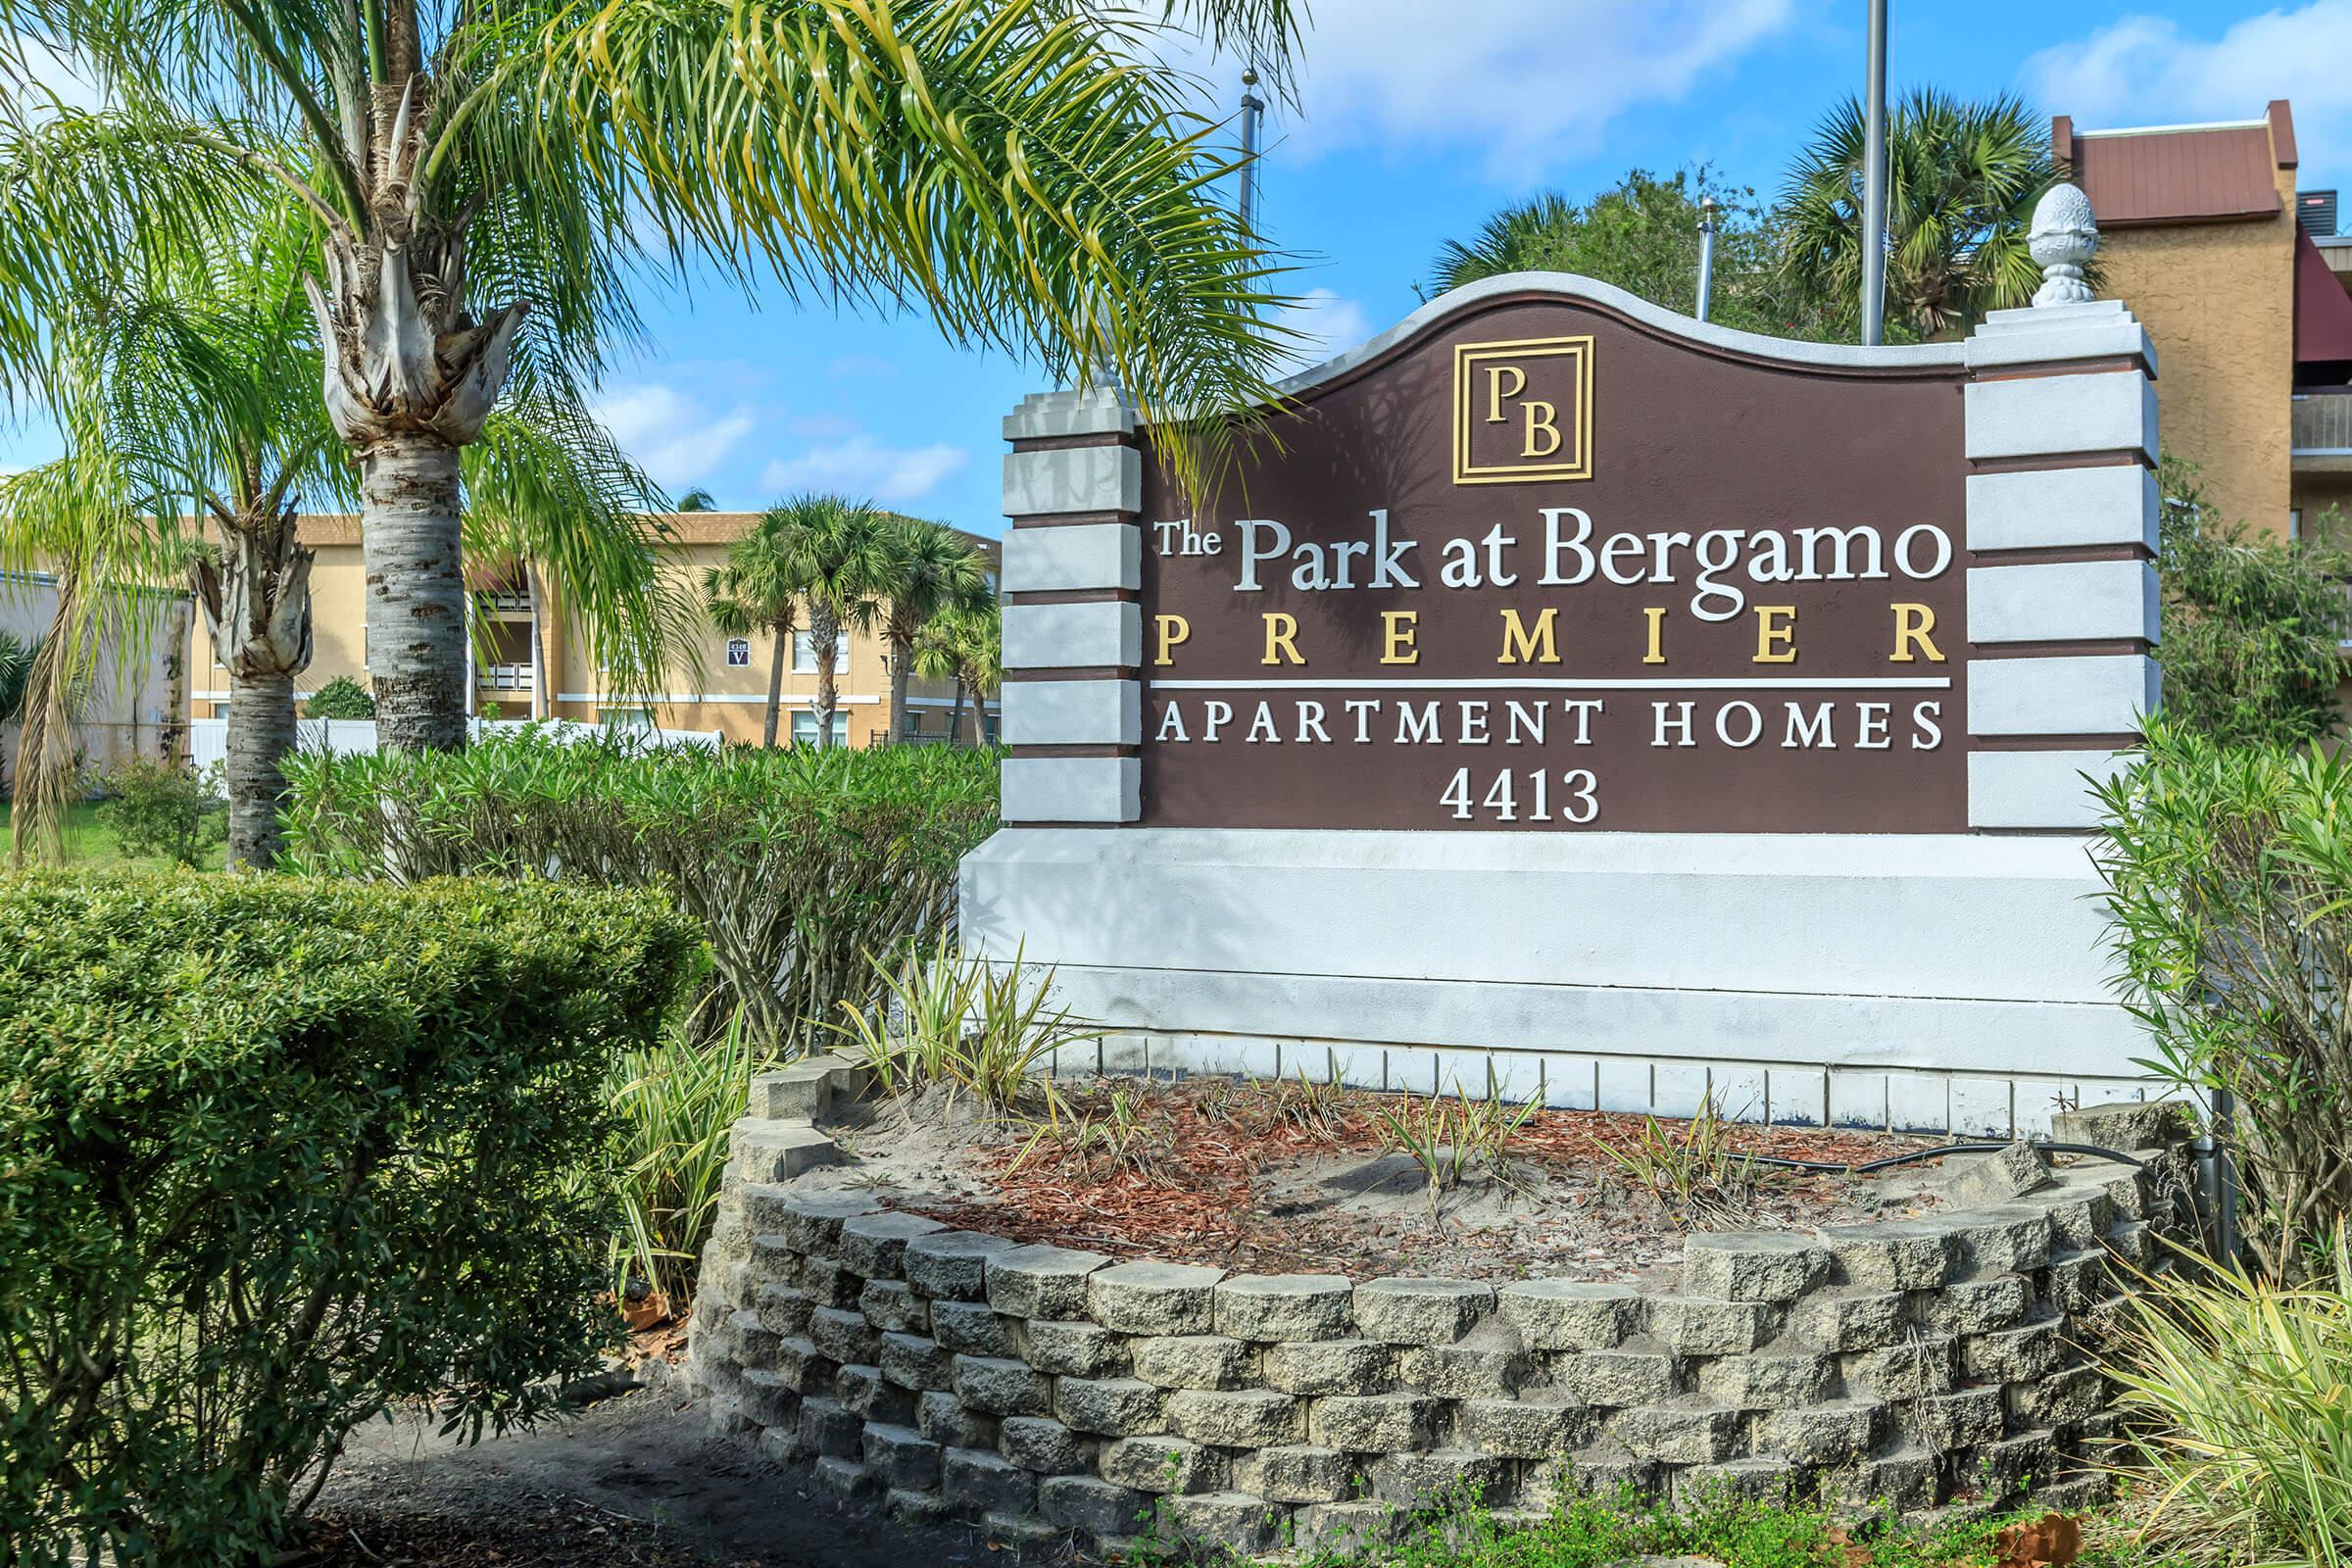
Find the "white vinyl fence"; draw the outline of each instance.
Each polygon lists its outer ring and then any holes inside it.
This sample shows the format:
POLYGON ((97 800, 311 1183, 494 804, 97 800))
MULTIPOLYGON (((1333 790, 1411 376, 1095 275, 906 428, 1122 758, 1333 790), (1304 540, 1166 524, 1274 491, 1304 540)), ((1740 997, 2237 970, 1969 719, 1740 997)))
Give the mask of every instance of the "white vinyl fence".
MULTIPOLYGON (((720 742, 716 733, 638 727, 612 728, 568 719, 525 720, 488 720, 476 718, 468 720, 469 734, 475 738, 536 727, 553 739, 573 742, 621 736, 643 746, 685 746, 715 750, 720 742)), ((338 755, 368 755, 378 748, 376 721, 369 719, 303 718, 297 721, 297 749, 329 752, 338 755)), ((189 722, 190 760, 199 771, 225 760, 227 719, 202 718, 189 722)))

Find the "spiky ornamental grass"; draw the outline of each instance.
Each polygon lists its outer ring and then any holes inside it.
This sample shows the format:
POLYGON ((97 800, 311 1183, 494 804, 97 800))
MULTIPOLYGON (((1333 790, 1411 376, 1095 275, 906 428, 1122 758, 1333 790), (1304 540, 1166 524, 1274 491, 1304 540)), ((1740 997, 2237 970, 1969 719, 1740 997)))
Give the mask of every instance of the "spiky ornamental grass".
POLYGON ((2193 1257, 2153 1278, 2125 1304, 2122 1340, 2108 1368, 2121 1390, 2117 1407, 2139 1427, 2139 1439, 2120 1468, 2138 1481, 2148 1509, 2141 1539, 2170 1556, 2194 1564, 2260 1564, 2290 1568, 2336 1568, 2352 1558, 2352 1248, 2339 1228, 2325 1262, 2297 1288, 2281 1288, 2193 1257))

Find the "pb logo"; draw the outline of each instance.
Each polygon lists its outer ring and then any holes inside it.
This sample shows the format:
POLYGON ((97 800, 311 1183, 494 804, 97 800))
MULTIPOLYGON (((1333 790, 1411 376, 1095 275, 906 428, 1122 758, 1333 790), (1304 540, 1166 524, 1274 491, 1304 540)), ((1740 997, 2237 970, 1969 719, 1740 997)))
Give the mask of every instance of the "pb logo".
POLYGON ((1581 336, 1456 345, 1454 370, 1454 481, 1460 484, 1588 479, 1592 476, 1592 338, 1581 336))

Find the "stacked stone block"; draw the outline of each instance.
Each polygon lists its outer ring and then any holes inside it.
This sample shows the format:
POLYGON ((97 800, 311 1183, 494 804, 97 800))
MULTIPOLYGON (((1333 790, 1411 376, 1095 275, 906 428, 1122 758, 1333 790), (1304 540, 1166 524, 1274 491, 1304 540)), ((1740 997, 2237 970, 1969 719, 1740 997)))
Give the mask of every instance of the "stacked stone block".
POLYGON ((1196 1264, 1130 1260, 976 1235, 858 1197, 796 1192, 789 1183, 731 1180, 708 1259, 691 1369, 722 1420, 840 1492, 920 1518, 962 1517, 1016 1542, 1068 1534, 1111 1549, 1149 1526, 1251 1551, 1377 1539, 1398 1512, 1470 1493, 1498 1509, 1542 1509, 1564 1491, 1629 1484, 1672 1495, 1717 1488, 1756 1496, 1816 1492, 1849 1508, 1927 1509, 1963 1494, 1995 1503, 2030 1491, 2060 1504, 2096 1489, 2078 1459, 2102 1427, 2105 1388, 2084 1354, 2099 1311, 2122 1288, 2114 1257, 2147 1258, 2158 1185, 2180 1175, 2178 1148, 2070 1167, 2055 1185, 2001 1205, 1821 1232, 1694 1235, 1678 1286, 1238 1275, 1196 1264))

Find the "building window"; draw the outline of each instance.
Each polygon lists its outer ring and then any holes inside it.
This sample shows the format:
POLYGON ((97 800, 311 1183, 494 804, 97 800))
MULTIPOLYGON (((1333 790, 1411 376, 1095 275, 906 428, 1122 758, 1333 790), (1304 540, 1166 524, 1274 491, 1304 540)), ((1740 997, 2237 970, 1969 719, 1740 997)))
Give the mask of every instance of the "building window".
MULTIPOLYGON (((816 672, 816 660, 810 635, 806 631, 794 633, 793 667, 796 673, 812 674, 816 672)), ((849 673, 849 639, 847 635, 837 637, 835 647, 834 670, 837 675, 849 673)))
POLYGON ((923 731, 923 714, 920 710, 908 709, 903 715, 903 733, 909 737, 919 736, 923 731))
MULTIPOLYGON (((815 714, 809 710, 799 710, 792 714, 791 739, 794 746, 813 746, 816 741, 815 714)), ((848 744, 848 714, 836 709, 831 719, 831 746, 844 749, 848 744)))
POLYGON ((747 667, 750 662, 750 644, 746 638, 732 638, 726 641, 724 657, 726 665, 730 667, 747 667))
POLYGON ((985 744, 993 746, 999 742, 999 716, 993 713, 984 713, 982 717, 982 730, 985 744))
POLYGON ((653 728, 653 716, 649 709, 641 707, 606 707, 601 710, 601 719, 606 728, 624 733, 645 733, 653 728))

